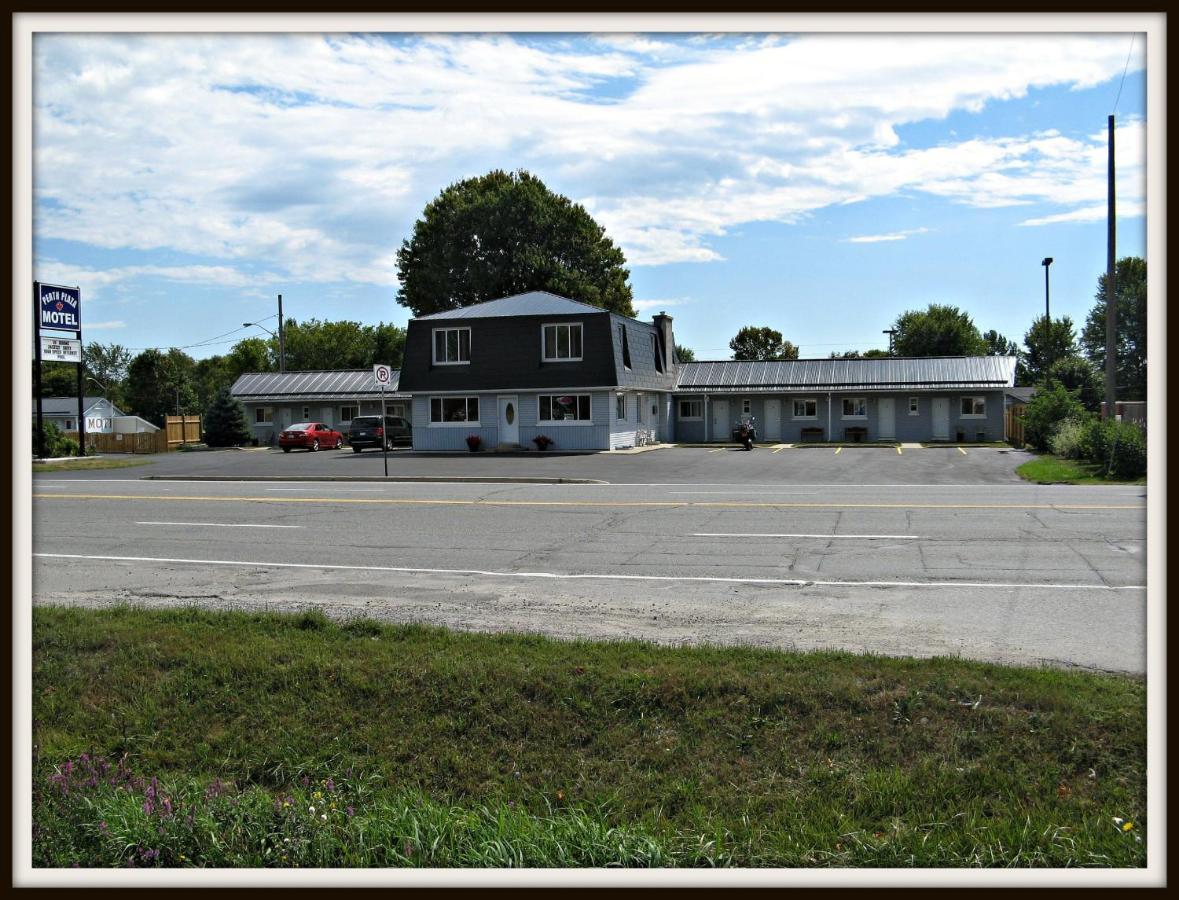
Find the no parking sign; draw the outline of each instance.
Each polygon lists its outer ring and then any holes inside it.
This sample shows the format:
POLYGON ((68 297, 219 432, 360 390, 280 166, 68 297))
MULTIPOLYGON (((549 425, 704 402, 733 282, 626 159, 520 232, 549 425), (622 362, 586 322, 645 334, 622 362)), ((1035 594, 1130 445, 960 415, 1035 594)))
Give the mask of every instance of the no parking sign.
POLYGON ((378 385, 383 388, 391 385, 392 370, 390 366, 381 364, 376 364, 373 368, 374 377, 378 385))

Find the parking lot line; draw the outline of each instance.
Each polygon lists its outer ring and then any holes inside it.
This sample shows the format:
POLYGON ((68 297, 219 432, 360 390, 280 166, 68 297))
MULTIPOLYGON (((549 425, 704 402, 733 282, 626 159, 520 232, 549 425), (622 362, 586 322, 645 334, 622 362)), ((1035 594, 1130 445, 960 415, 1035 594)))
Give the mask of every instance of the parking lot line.
POLYGON ((840 454, 843 448, 842 447, 838 447, 835 451, 835 455, 836 455, 840 454))
POLYGON ((706 452, 711 453, 720 452, 723 450, 727 448, 722 447, 720 448, 713 449, 706 452))
POLYGON ((967 451, 966 451, 961 447, 957 447, 958 451, 963 455, 967 455, 967 451))
POLYGON ((900 447, 898 446, 896 449, 896 451, 898 455, 902 455, 902 451, 900 447))

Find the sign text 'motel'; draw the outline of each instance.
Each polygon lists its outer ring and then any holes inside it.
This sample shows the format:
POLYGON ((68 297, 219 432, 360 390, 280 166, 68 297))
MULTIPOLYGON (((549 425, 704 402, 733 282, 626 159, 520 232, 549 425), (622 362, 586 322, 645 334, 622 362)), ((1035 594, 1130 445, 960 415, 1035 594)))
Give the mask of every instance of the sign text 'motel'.
POLYGON ((40 327, 50 329, 80 332, 80 289, 76 287, 69 287, 46 284, 39 284, 40 327))

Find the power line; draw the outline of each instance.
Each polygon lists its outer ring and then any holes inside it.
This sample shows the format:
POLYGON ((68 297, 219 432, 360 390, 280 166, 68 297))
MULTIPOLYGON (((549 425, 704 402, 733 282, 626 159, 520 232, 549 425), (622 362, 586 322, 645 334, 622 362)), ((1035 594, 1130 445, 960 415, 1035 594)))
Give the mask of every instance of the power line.
POLYGON ((1128 66, 1131 56, 1134 44, 1135 35, 1132 34, 1130 48, 1128 51, 1123 73, 1114 106, 1111 114, 1116 114, 1118 105, 1128 70, 1128 66))

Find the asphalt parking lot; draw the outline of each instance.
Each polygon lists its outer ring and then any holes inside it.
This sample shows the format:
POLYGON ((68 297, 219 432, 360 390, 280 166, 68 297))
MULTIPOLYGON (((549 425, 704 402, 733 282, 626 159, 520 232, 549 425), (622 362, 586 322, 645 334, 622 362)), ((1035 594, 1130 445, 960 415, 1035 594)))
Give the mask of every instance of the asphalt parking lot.
MULTIPOLYGON (((718 447, 669 447, 634 453, 496 455, 491 453, 438 455, 399 449, 388 453, 389 476, 439 478, 520 478, 585 479, 615 483, 648 484, 784 483, 886 485, 1021 484, 1014 470, 1033 456, 1023 451, 997 447, 935 447, 898 449, 889 447, 806 447, 775 450, 759 447, 749 452, 722 445, 718 447)), ((348 478, 382 479, 385 471, 381 451, 354 453, 349 450, 283 453, 274 448, 178 453, 150 457, 150 463, 143 467, 63 473, 61 477, 114 478, 157 476, 348 478)))

